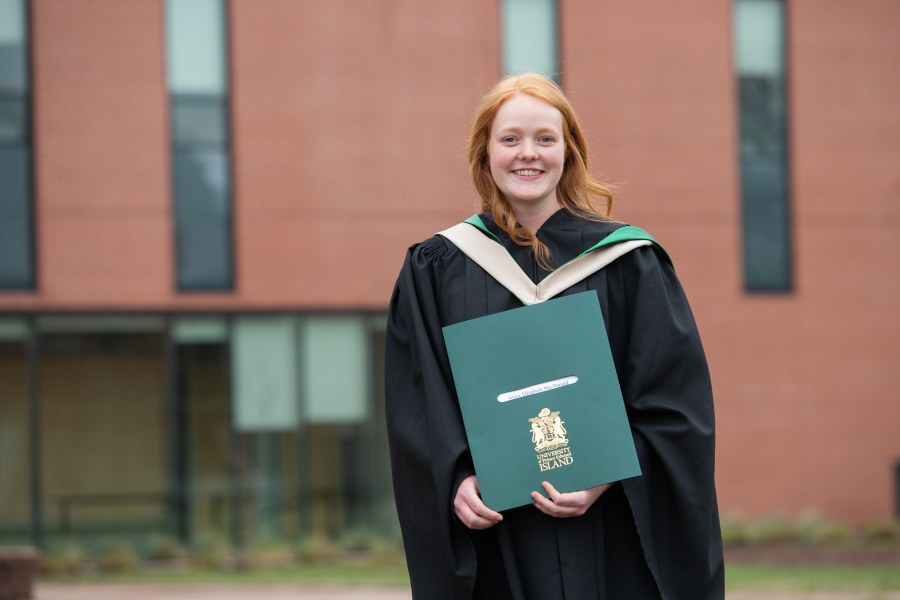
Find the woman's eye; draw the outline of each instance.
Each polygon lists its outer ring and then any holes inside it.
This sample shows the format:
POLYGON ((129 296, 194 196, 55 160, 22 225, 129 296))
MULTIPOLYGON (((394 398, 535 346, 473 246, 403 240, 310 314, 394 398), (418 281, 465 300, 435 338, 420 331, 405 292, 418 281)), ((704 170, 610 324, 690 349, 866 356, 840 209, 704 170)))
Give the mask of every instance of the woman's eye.
POLYGON ((542 136, 538 138, 539 143, 544 144, 552 144, 555 140, 553 137, 549 136, 542 136))
POLYGON ((516 142, 516 138, 512 136, 506 136, 501 139, 501 142, 507 144, 514 143, 516 142))

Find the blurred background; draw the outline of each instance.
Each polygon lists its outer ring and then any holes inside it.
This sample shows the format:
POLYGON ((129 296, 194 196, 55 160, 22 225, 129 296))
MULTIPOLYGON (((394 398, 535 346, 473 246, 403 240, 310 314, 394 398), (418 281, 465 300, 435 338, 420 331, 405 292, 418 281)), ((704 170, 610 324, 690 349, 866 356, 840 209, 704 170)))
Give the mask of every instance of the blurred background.
POLYGON ((900 45, 900 4, 893 0, 731 0, 614 2, 610 0, 330 0, 0 0, 0 543, 51 546, 65 539, 87 544, 113 536, 139 543, 161 534, 186 544, 220 538, 240 547, 261 540, 293 541, 312 535, 335 538, 357 532, 397 539, 383 417, 383 348, 387 306, 406 248, 476 211, 464 151, 469 124, 480 98, 502 74, 534 69, 556 77, 571 99, 589 136, 593 173, 619 187, 614 216, 650 230, 669 251, 695 311, 712 370, 718 419, 717 477, 721 513, 741 516, 818 514, 858 525, 900 512, 900 45))

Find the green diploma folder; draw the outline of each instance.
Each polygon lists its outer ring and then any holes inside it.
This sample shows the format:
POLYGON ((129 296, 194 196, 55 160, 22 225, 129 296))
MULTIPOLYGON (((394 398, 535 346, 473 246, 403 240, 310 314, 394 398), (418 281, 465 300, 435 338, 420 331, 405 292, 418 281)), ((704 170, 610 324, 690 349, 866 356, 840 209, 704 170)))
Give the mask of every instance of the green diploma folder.
POLYGON ((640 469, 596 292, 588 291, 449 325, 443 331, 463 419, 483 501, 489 508, 499 511, 531 503, 531 491, 544 493, 541 483, 547 480, 562 492, 572 492, 640 475, 640 469))

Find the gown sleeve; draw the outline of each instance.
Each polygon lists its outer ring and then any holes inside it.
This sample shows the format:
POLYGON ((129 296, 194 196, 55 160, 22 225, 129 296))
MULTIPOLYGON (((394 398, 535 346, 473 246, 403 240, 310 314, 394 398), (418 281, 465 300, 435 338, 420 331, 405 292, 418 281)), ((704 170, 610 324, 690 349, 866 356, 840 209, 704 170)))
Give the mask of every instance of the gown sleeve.
POLYGON ((650 248, 641 248, 620 259, 617 284, 621 286, 625 333, 622 364, 618 365, 624 397, 642 470, 643 476, 623 481, 623 488, 632 511, 644 555, 664 598, 707 600, 723 597, 724 568, 714 481, 714 420, 712 391, 708 368, 697 328, 685 295, 670 262, 650 248))
POLYGON ((433 598, 470 598, 475 575, 475 554, 473 546, 453 513, 452 499, 461 481, 474 472, 453 384, 441 329, 441 303, 452 302, 453 289, 441 277, 448 262, 462 259, 460 254, 448 248, 439 237, 413 247, 408 253, 391 298, 386 339, 386 414, 394 488, 414 597, 433 598))

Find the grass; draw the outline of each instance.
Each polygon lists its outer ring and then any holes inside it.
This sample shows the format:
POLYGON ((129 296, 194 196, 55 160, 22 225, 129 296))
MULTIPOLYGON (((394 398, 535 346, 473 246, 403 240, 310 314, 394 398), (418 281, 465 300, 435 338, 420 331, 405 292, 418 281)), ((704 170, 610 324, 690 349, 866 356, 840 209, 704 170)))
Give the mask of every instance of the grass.
POLYGON ((793 592, 839 591, 877 591, 900 590, 900 569, 897 565, 881 566, 788 566, 729 564, 726 568, 726 585, 728 590, 749 590, 793 592))
MULTIPOLYGON (((42 576, 41 581, 57 583, 127 583, 252 585, 256 584, 313 585, 337 584, 346 585, 408 586, 406 568, 398 565, 338 565, 312 565, 297 567, 229 572, 196 569, 180 570, 163 569, 138 571, 127 573, 88 573, 76 575, 42 576)), ((749 590, 795 592, 830 591, 877 591, 900 590, 900 569, 895 566, 782 566, 729 564, 726 571, 727 590, 749 590)))
POLYGON ((166 569, 143 570, 127 573, 110 573, 90 572, 71 575, 40 576, 39 581, 57 583, 136 583, 171 584, 223 584, 246 585, 261 584, 310 585, 334 584, 389 586, 399 586, 408 585, 408 577, 405 567, 377 565, 343 565, 312 565, 297 567, 259 569, 247 571, 223 571, 199 569, 174 570, 166 569))

